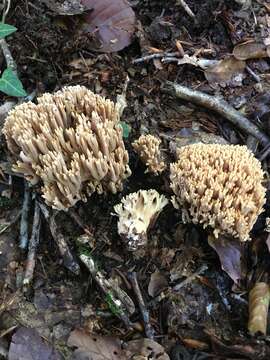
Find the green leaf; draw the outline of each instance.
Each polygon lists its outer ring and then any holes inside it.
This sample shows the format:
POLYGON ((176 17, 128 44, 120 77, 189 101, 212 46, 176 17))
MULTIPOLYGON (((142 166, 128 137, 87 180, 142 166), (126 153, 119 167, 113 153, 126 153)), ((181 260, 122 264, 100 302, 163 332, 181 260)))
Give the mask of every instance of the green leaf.
POLYGON ((28 95, 25 91, 21 82, 15 73, 9 68, 7 68, 3 73, 1 78, 0 79, 0 91, 1 91, 8 95, 18 97, 23 97, 28 95))
POLYGON ((123 130, 123 138, 128 138, 131 130, 130 124, 129 126, 126 122, 120 121, 120 124, 123 130))
POLYGON ((1 39, 9 35, 17 30, 17 28, 11 25, 3 23, 4 22, 0 22, 0 39, 1 39))

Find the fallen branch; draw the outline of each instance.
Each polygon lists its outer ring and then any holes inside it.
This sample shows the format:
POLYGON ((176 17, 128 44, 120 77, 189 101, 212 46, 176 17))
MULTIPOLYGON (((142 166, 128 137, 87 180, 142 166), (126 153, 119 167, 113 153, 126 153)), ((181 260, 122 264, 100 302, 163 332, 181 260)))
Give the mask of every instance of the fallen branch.
POLYGON ((31 237, 29 242, 27 259, 26 266, 25 274, 23 282, 23 285, 28 285, 32 282, 36 261, 36 256, 37 250, 40 240, 41 215, 41 213, 38 201, 36 199, 35 204, 34 218, 33 221, 32 232, 31 237))
POLYGON ((17 76, 17 66, 13 58, 8 46, 7 41, 6 43, 5 39, 1 39, 0 41, 0 45, 4 56, 6 61, 7 67, 11 68, 11 69, 17 76))
POLYGON ((25 179, 24 184, 24 196, 22 209, 20 226, 19 247, 23 250, 27 249, 29 239, 28 234, 29 212, 31 203, 30 198, 31 193, 27 182, 25 179))
MULTIPOLYGON (((0 39, 0 46, 1 48, 6 61, 7 67, 11 68, 11 69, 17 76, 17 66, 15 61, 14 60, 10 51, 7 43, 5 39, 3 38, 4 39, 0 39)), ((4 0, 3 2, 3 6, 2 23, 5 23, 5 19, 10 9, 11 1, 12 0, 4 0)))
POLYGON ((252 123, 244 116, 236 110, 225 101, 216 97, 207 94, 196 90, 193 90, 187 87, 170 82, 166 82, 162 89, 162 91, 183 100, 189 101, 194 103, 198 105, 214 111, 218 113, 242 130, 258 139, 262 145, 267 146, 270 142, 270 138, 261 131, 256 125, 252 123))
POLYGON ((5 23, 5 20, 8 13, 10 9, 11 4, 11 0, 3 0, 2 2, 3 8, 2 21, 1 19, 2 23, 5 23))
POLYGON ((155 59, 161 59, 165 57, 169 58, 171 57, 175 58, 175 57, 179 56, 179 52, 168 53, 164 52, 159 52, 157 53, 146 55, 140 58, 138 58, 132 61, 132 64, 136 64, 150 60, 155 59))
POLYGON ((137 276, 136 272, 132 272, 128 274, 128 277, 132 285, 134 293, 136 294, 137 299, 144 323, 146 336, 150 339, 154 339, 154 330, 151 324, 150 323, 149 311, 147 309, 138 284, 137 276))
POLYGON ((57 215, 57 211, 52 214, 44 203, 39 202, 39 205, 42 212, 49 225, 52 236, 58 247, 60 253, 63 258, 63 262, 66 268, 70 270, 72 272, 77 275, 79 275, 80 271, 80 269, 79 265, 72 254, 66 241, 63 235, 58 228, 55 218, 57 215))
POLYGON ((181 5, 181 6, 189 16, 195 20, 195 15, 188 5, 184 0, 177 0, 177 4, 181 5))
POLYGON ((68 214, 76 223, 87 235, 92 236, 93 234, 93 233, 90 227, 84 223, 84 222, 78 214, 73 208, 70 208, 68 212, 68 214))
POLYGON ((82 253, 78 256, 85 265, 91 274, 92 277, 96 282, 104 294, 107 302, 113 314, 117 316, 121 320, 122 320, 125 325, 128 329, 133 329, 134 326, 129 319, 128 313, 128 309, 125 305, 126 299, 127 301, 128 296, 125 292, 119 289, 116 289, 116 284, 112 283, 111 281, 106 279, 102 273, 97 269, 94 261, 91 255, 82 253), (123 296, 119 296, 119 294, 123 294, 123 296))

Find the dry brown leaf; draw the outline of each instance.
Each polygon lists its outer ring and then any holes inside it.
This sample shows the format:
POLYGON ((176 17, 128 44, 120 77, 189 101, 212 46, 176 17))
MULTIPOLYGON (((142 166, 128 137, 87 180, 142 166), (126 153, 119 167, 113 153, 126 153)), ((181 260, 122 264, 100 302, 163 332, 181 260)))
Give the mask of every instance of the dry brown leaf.
POLYGON ((254 41, 250 41, 248 42, 242 43, 235 46, 233 50, 233 54, 236 59, 240 60, 244 60, 256 58, 261 58, 266 57, 268 56, 267 51, 266 45, 262 42, 254 41))
POLYGON ((215 65, 210 67, 205 70, 205 76, 209 83, 216 83, 225 82, 225 83, 231 80, 235 77, 243 72, 245 68, 245 62, 237 59, 235 57, 231 56, 231 57, 224 59, 220 61, 215 65))
POLYGON ((87 333, 81 329, 75 329, 71 333, 67 343, 68 347, 74 347, 78 348, 74 351, 72 359, 75 360, 124 360, 137 359, 137 360, 151 357, 154 360, 169 360, 169 356, 165 352, 163 347, 153 340, 147 339, 132 340, 125 344, 125 349, 122 349, 120 340, 116 338, 96 335, 87 333))
POLYGON ((74 352, 72 359, 81 360, 127 360, 124 351, 122 350, 120 340, 116 338, 103 336, 105 337, 86 333, 84 330, 76 329, 70 334, 67 344, 70 347, 75 347, 77 348, 74 352))
POLYGON ((160 360, 168 360, 170 359, 168 355, 162 346, 153 340, 144 338, 146 339, 133 340, 128 342, 127 344, 127 348, 125 349, 126 353, 127 359, 140 359, 144 357, 145 359, 160 360))
POLYGON ((135 14, 127 0, 81 0, 82 5, 83 5, 89 9, 91 9, 84 18, 86 23, 82 26, 85 32, 91 32, 101 45, 94 50, 104 52, 113 52, 118 51, 129 45, 132 40, 132 36, 135 30, 135 25, 136 19, 135 14))
POLYGON ((168 287, 168 283, 167 280, 164 275, 163 275, 158 271, 154 271, 156 272, 152 273, 148 287, 148 294, 152 297, 154 297, 160 294, 164 289, 168 287))

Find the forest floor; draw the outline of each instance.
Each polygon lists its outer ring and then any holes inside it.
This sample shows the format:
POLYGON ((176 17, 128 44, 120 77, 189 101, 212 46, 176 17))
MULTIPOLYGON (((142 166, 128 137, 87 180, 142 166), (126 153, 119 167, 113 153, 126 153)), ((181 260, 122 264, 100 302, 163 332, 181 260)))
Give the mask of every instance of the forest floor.
MULTIPOLYGON (((93 195, 86 203, 78 202, 71 212, 56 214, 57 231, 63 235, 81 269, 75 274, 68 269, 49 228, 48 222, 42 217, 40 239, 33 281, 26 289, 23 283, 27 254, 19 248, 20 218, 24 197, 24 183, 22 178, 8 175, 4 169, 0 187, 0 283, 1 287, 0 316, 0 358, 16 360, 45 359, 141 359, 198 359, 270 359, 270 338, 263 335, 251 336, 248 332, 248 293, 255 281, 266 281, 269 270, 269 253, 265 244, 268 235, 264 227, 269 208, 260 216, 252 232, 252 241, 243 246, 248 263, 235 282, 222 268, 218 255, 207 241, 207 233, 198 226, 182 223, 180 214, 170 204, 161 213, 148 238, 148 247, 134 254, 126 250, 117 232, 117 218, 113 215, 113 207, 126 195, 140 189, 155 189, 171 198, 168 170, 158 177, 148 174, 130 144, 142 134, 150 133, 161 138, 168 162, 175 160, 175 147, 193 142, 195 138, 207 143, 209 137, 219 143, 221 137, 230 144, 247 144, 261 160, 267 174, 269 158, 263 145, 220 115, 194 103, 180 100, 163 90, 166 82, 171 81, 225 100, 270 137, 269 57, 267 53, 270 37, 270 2, 261 0, 243 8, 233 0, 185 0, 195 16, 187 13, 180 1, 137 0, 130 2, 136 17, 136 27, 129 45, 120 51, 110 53, 94 50, 93 38, 81 35, 81 15, 60 13, 57 2, 43 0, 13 0, 6 21, 19 30, 6 39, 17 66, 19 77, 27 92, 37 97, 46 92, 53 92, 69 85, 84 85, 92 91, 115 101, 127 85, 126 96, 127 106, 121 118, 128 130, 124 143, 129 152, 132 175, 125 182, 123 192, 113 195, 93 195), (112 288, 121 289, 130 299, 134 312, 128 317, 133 326, 127 327, 111 298, 111 292, 103 293, 99 285, 80 261, 78 239, 86 239, 99 272, 110 281, 112 288), (231 56, 237 44, 251 41, 254 47, 243 50, 244 64, 231 56), (217 62, 218 68, 197 65, 198 60, 220 61, 230 58, 229 63, 217 62), (141 310, 137 291, 131 275, 136 277, 146 308, 141 310), (151 327, 152 336, 147 332, 146 325, 151 327), (150 320, 142 319, 149 312, 150 320)), ((5 139, 1 136, 0 156, 3 170, 8 161, 5 139)), ((34 199, 30 198, 29 231, 34 213, 34 199)), ((1 95, 1 104, 14 99, 1 95)), ((0 67, 5 68, 5 58, 0 54, 0 67)))

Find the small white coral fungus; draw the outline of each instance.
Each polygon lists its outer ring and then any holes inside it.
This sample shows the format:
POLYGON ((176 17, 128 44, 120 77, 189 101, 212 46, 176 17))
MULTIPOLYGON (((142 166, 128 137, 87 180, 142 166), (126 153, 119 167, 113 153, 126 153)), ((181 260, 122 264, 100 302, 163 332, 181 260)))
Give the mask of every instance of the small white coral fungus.
POLYGON ((9 149, 17 161, 13 171, 21 173, 34 185, 41 180, 43 184, 42 190, 44 199, 48 205, 60 210, 66 210, 80 200, 86 200, 86 196, 96 192, 100 193, 109 191, 114 193, 121 190, 123 180, 131 174, 128 164, 128 155, 122 139, 122 129, 119 123, 119 109, 113 102, 95 94, 83 86, 71 86, 52 94, 45 94, 38 99, 38 104, 26 103, 20 105, 10 112, 6 120, 3 130, 9 149))
POLYGON ((233 145, 203 144, 202 143, 185 146, 179 149, 178 156, 179 160, 175 163, 171 165, 171 187, 175 195, 173 199, 174 207, 182 209, 185 220, 190 221, 196 224, 201 223, 204 227, 211 226, 214 230, 214 235, 217 237, 219 233, 230 235, 244 241, 249 240, 249 234, 258 216, 263 210, 263 206, 265 203, 265 189, 262 184, 263 176, 263 172, 260 163, 253 155, 246 146, 233 145))
POLYGON ((147 241, 147 231, 149 227, 153 225, 162 209, 168 204, 168 201, 164 195, 160 195, 157 191, 152 189, 153 190, 139 190, 138 192, 132 193, 122 199, 121 203, 115 206, 114 209, 119 218, 118 223, 118 232, 127 245, 128 250, 132 251, 136 250, 140 246, 145 245, 147 241))

